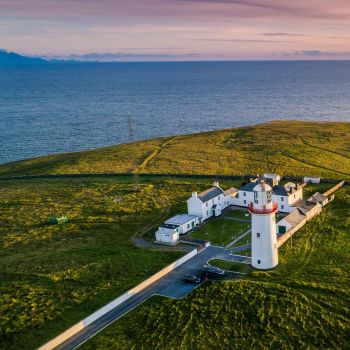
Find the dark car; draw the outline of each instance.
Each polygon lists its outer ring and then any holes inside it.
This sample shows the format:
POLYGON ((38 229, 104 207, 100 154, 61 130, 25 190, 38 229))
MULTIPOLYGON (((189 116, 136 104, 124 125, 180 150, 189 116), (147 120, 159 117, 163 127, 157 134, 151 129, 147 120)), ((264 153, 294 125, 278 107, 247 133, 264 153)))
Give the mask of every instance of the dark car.
POLYGON ((201 283, 201 279, 197 276, 195 275, 187 274, 183 277, 183 281, 189 283, 197 284, 201 283))
POLYGON ((217 275, 225 275, 225 270, 219 268, 208 264, 207 264, 203 266, 203 271, 208 274, 217 275))

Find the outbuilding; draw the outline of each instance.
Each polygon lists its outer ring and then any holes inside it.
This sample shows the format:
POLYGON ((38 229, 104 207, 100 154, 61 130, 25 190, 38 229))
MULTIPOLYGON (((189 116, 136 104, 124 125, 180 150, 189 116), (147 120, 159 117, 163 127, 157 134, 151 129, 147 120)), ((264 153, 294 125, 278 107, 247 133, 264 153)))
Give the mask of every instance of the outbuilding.
POLYGON ((199 224, 199 220, 198 216, 186 214, 178 214, 166 220, 165 223, 167 225, 174 225, 178 227, 178 230, 179 234, 184 234, 194 228, 199 224))
POLYGON ((304 176, 303 178, 303 182, 306 183, 310 183, 319 184, 321 182, 321 178, 320 177, 304 176))
POLYGON ((160 225, 155 235, 156 235, 156 242, 161 244, 172 245, 176 245, 179 239, 179 236, 178 225, 173 225, 167 224, 163 223, 165 224, 160 225))

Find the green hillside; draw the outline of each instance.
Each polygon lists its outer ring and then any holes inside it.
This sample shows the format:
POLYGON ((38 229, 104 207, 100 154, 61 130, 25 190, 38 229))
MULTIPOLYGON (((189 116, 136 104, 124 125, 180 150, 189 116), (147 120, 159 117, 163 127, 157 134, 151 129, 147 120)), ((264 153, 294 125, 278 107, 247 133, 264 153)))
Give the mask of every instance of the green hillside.
POLYGON ((325 177, 350 177, 350 123, 325 123, 290 121, 276 121, 259 125, 190 135, 162 138, 74 153, 56 155, 7 164, 0 166, 0 176, 31 174, 88 173, 136 172, 145 173, 225 174, 234 175, 254 174, 269 171, 285 174, 302 175, 306 173, 312 175, 321 175, 325 177), (135 157, 138 165, 135 170, 133 163, 135 157))
MULTIPOLYGON (((184 250, 141 245, 142 239, 152 239, 156 226, 169 216, 186 210, 186 199, 193 190, 201 191, 209 186, 214 178, 141 177, 140 191, 135 191, 131 178, 124 176, 100 178, 91 176, 83 178, 0 180, 0 349, 34 349, 101 306, 184 254, 184 250), (68 215, 68 221, 60 225, 49 225, 49 215, 68 215)), ((207 284, 180 302, 156 297, 129 314, 84 345, 88 349, 219 349, 271 348, 282 349, 349 349, 350 301, 349 297, 350 229, 350 188, 346 187, 336 194, 336 199, 323 214, 303 228, 293 239, 293 248, 288 244, 281 250, 279 267, 275 271, 254 273, 241 281, 207 284)), ((256 126, 191 135, 157 139, 77 153, 57 155, 0 165, 0 176, 39 174, 138 172, 147 173, 242 175, 276 171, 284 175, 318 175, 337 178, 350 178, 350 124, 341 123, 283 122, 279 121, 256 126), (135 170, 131 164, 135 154, 139 165, 135 170)), ((222 187, 239 186, 240 182, 225 180, 222 187)))

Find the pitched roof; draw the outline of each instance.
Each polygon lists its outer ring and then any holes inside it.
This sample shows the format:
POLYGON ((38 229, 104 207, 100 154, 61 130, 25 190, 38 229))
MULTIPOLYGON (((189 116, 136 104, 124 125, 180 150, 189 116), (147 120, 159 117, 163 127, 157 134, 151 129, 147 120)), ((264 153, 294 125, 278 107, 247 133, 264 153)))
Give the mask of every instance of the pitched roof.
POLYGON ((288 193, 286 189, 283 185, 277 185, 273 187, 273 191, 275 195, 286 196, 288 196, 288 193))
POLYGON ((198 198, 203 202, 206 202, 224 193, 222 189, 218 187, 211 187, 211 188, 198 194, 198 198))
POLYGON ((230 188, 224 191, 224 195, 231 195, 237 193, 237 189, 233 187, 230 188))
POLYGON ((302 211, 303 214, 306 214, 308 212, 317 205, 318 205, 318 203, 307 201, 306 201, 302 199, 299 200, 293 204, 293 207, 295 207, 302 211))
POLYGON ((298 208, 294 210, 284 218, 291 226, 292 227, 294 227, 304 220, 306 219, 306 217, 304 213, 298 208))
POLYGON ((308 201, 313 202, 321 203, 328 200, 328 197, 324 195, 319 192, 317 192, 309 198, 308 201))
POLYGON ((253 192, 254 187, 257 185, 257 180, 253 180, 255 181, 252 181, 246 184, 239 189, 241 191, 249 192, 253 192))

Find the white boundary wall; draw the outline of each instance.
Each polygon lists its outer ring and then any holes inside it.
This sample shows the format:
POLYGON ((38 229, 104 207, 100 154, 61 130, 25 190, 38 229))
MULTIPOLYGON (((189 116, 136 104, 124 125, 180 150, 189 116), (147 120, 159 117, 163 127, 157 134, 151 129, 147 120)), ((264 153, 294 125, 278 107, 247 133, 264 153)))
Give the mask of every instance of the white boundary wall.
POLYGON ((120 296, 101 308, 90 315, 86 318, 71 327, 67 330, 45 344, 37 350, 51 350, 58 346, 64 342, 107 313, 133 296, 161 278, 199 253, 199 252, 196 248, 176 261, 171 264, 167 266, 125 293, 120 296))

